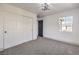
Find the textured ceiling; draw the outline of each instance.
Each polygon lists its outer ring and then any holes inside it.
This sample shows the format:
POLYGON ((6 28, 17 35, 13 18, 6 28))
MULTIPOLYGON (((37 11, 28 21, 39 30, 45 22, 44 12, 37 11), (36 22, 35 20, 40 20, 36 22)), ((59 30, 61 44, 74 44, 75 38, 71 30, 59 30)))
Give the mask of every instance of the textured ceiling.
POLYGON ((42 11, 40 7, 41 7, 40 3, 10 3, 10 4, 20 8, 22 8, 26 10, 30 11, 37 14, 39 18, 40 17, 43 17, 51 14, 55 14, 55 13, 67 10, 77 8, 79 7, 79 3, 50 3, 50 10, 46 11, 42 11))

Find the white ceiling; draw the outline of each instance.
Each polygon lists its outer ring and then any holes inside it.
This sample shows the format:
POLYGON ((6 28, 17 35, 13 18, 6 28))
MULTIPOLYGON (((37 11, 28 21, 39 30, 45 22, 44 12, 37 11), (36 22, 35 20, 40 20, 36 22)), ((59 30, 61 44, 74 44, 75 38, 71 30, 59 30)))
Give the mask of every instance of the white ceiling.
POLYGON ((54 14, 58 12, 60 12, 66 10, 73 9, 74 8, 78 8, 79 7, 79 3, 50 3, 50 10, 43 12, 45 11, 42 11, 40 7, 41 7, 40 3, 10 3, 10 4, 24 9, 32 12, 37 14, 39 18, 40 17, 47 16, 47 15, 54 14))

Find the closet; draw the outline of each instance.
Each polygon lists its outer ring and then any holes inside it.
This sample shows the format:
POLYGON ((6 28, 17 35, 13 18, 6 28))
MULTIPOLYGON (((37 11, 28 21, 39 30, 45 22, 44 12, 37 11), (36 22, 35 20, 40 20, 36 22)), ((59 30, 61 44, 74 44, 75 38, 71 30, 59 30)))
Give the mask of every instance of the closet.
POLYGON ((17 14, 8 12, 0 12, 0 50, 6 49, 17 45, 28 41, 32 40, 32 30, 33 32, 32 26, 33 28, 32 23, 32 18, 27 16, 17 14))

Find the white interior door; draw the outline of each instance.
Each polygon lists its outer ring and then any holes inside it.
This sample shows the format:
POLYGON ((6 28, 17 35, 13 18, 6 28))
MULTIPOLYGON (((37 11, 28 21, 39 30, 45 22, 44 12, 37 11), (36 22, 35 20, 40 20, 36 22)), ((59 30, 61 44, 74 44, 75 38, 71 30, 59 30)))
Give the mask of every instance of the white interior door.
POLYGON ((4 50, 3 49, 3 38, 4 40, 3 35, 4 34, 3 27, 3 16, 1 12, 0 13, 0 51, 4 50))
POLYGON ((17 35, 17 19, 16 15, 7 13, 5 13, 5 23, 4 21, 5 26, 4 24, 4 29, 7 33, 4 34, 4 47, 5 49, 16 45, 17 35))

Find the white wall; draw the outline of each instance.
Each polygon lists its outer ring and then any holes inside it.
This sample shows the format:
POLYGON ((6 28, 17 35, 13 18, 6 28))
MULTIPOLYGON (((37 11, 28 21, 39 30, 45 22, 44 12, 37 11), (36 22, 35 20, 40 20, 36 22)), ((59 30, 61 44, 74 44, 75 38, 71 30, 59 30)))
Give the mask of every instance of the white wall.
POLYGON ((53 39, 66 42, 79 45, 79 8, 75 9, 67 11, 62 11, 64 12, 57 13, 53 15, 51 15, 44 17, 44 27, 43 25, 44 29, 43 27, 44 31, 43 29, 44 33, 43 32, 44 36, 45 37, 52 38, 53 39), (58 26, 57 19, 58 21, 59 17, 63 17, 64 16, 73 16, 73 31, 71 33, 67 32, 59 32, 59 24, 58 26))
POLYGON ((43 18, 36 18, 39 20, 43 20, 43 18))
POLYGON ((38 33, 38 23, 37 18, 34 18, 33 23, 33 40, 37 39, 38 33))
POLYGON ((26 42, 31 40, 37 39, 37 19, 36 14, 33 13, 22 9, 8 4, 0 4, 0 15, 2 12, 3 18, 1 18, 5 21, 4 24, 4 30, 7 30, 8 31, 7 35, 4 35, 4 42, 5 44, 4 43, 5 47, 4 46, 5 50, 7 48, 12 47, 19 44, 26 42), (32 35, 31 34, 32 32, 32 35), (32 36, 32 39, 31 38, 32 36))

